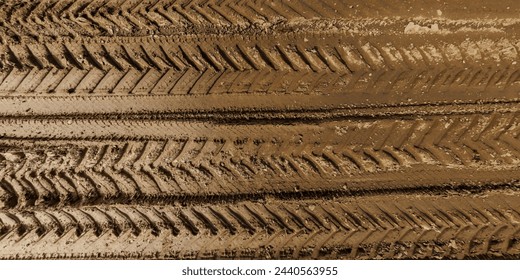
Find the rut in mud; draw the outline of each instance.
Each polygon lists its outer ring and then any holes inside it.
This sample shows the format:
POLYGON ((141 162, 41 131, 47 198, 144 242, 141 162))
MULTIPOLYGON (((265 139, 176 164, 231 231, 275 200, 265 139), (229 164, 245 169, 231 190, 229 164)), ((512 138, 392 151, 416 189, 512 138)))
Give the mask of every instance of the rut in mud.
POLYGON ((496 1, 403 1, 279 0, 270 1, 216 0, 6 1, 0 7, 0 259, 62 258, 287 259, 520 258, 520 53, 520 4, 512 0, 496 1))

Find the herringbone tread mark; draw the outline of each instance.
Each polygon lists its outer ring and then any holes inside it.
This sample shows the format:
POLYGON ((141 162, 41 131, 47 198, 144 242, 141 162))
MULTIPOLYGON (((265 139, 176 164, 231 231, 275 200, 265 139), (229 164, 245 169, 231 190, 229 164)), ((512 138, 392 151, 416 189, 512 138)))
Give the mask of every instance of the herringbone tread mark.
POLYGON ((234 30, 252 26, 262 30, 268 28, 275 28, 282 23, 306 20, 325 19, 368 19, 372 21, 398 17, 404 18, 431 17, 443 20, 437 11, 443 11, 446 18, 455 19, 468 19, 484 13, 496 20, 500 18, 515 18, 519 9, 516 2, 504 3, 498 7, 491 2, 490 5, 476 4, 472 1, 459 2, 455 5, 436 3, 429 9, 422 9, 425 2, 432 6, 431 1, 415 1, 411 3, 394 0, 385 2, 382 6, 377 0, 367 1, 344 1, 330 0, 322 1, 286 0, 266 1, 232 0, 221 1, 213 0, 190 0, 172 1, 168 0, 108 1, 69 0, 49 1, 42 0, 32 1, 19 1, 11 0, 1 2, 0 16, 3 20, 1 32, 2 41, 17 42, 22 40, 47 41, 61 37, 69 37, 124 36, 195 33, 206 32, 224 32, 228 29, 234 30))
POLYGON ((156 121, 145 122, 97 121, 76 122, 64 120, 56 122, 8 122, 3 125, 4 131, 24 127, 23 136, 15 133, 6 136, 26 139, 3 141, 1 155, 3 159, 0 201, 4 207, 22 207, 36 205, 68 205, 139 201, 147 202, 178 200, 185 196, 231 195, 325 191, 341 192, 359 190, 406 189, 415 187, 499 184, 511 183, 518 179, 518 165, 520 161, 519 114, 476 114, 459 116, 434 116, 418 120, 384 120, 333 122, 316 125, 229 125, 217 125, 175 122, 162 124, 156 121), (58 127, 68 140, 35 141, 34 137, 42 139, 62 137, 53 133, 58 127), (147 131, 163 133, 161 135, 138 135, 147 131), (122 129, 128 136, 117 136, 122 129))
POLYGON ((452 94, 459 98, 469 98, 482 92, 517 93, 519 84, 518 42, 499 36, 467 41, 449 40, 444 37, 433 37, 426 41, 407 38, 397 40, 393 37, 381 36, 364 39, 340 34, 280 34, 271 36, 249 37, 207 38, 183 39, 177 42, 169 38, 135 40, 131 39, 104 40, 102 44, 97 41, 47 45, 8 45, 3 47, 6 54, 2 63, 5 69, 0 72, 0 95, 30 95, 46 93, 56 95, 85 94, 162 94, 183 95, 243 93, 370 94, 378 97, 386 93, 409 96, 409 103, 416 102, 416 95, 452 94))
POLYGON ((410 258, 462 258, 476 256, 497 256, 518 255, 520 251, 520 207, 520 197, 515 193, 492 192, 483 197, 461 196, 398 196, 368 197, 353 199, 268 200, 264 201, 176 206, 152 206, 118 205, 70 208, 0 211, 0 258, 163 258, 195 259, 211 258, 267 258, 284 259, 319 258, 348 259, 379 258, 391 259, 410 258))

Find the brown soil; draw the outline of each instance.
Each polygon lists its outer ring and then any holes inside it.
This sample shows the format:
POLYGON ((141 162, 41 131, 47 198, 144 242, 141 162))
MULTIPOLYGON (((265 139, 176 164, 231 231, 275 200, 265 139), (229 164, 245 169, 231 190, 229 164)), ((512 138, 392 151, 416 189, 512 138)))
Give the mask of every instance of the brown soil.
POLYGON ((0 5, 0 259, 62 258, 287 259, 382 259, 520 258, 520 37, 520 4, 517 0, 490 1, 321 0, 226 1, 210 0, 23 1, 7 0, 0 5))

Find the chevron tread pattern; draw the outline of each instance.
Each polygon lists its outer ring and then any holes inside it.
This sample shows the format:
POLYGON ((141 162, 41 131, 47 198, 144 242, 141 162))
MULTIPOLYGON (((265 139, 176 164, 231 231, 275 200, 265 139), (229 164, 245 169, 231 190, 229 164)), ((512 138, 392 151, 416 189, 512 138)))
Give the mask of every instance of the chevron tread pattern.
POLYGON ((517 195, 493 192, 483 197, 453 197, 446 198, 423 196, 401 197, 397 204, 391 196, 358 199, 353 201, 347 199, 337 200, 267 201, 177 206, 154 206, 120 205, 36 210, 0 210, 0 258, 101 258, 135 258, 150 257, 187 259, 218 258, 300 258, 369 259, 377 256, 394 259, 407 258, 458 258, 498 254, 518 255, 520 251, 519 200, 517 195), (123 250, 112 251, 112 246, 125 245, 123 250), (216 237, 221 241, 217 244, 213 243, 216 237), (147 237, 150 242, 142 243, 147 237), (231 240, 241 240, 238 244, 231 240))
POLYGON ((6 0, 0 2, 0 259, 429 259, 520 258, 520 36, 519 6, 516 0, 491 1, 455 0, 110 0, 6 0))
POLYGON ((176 42, 168 38, 132 40, 130 44, 117 39, 102 43, 94 41, 90 42, 47 45, 9 45, 5 47, 4 70, 0 71, 0 94, 7 95, 100 95, 157 94, 161 95, 242 94, 252 93, 261 94, 365 94, 369 92, 375 97, 390 93, 394 95, 408 95, 412 100, 417 93, 432 95, 451 93, 460 98, 481 93, 510 94, 517 92, 520 83, 519 66, 513 62, 518 60, 518 42, 507 38, 455 43, 439 41, 420 43, 404 40, 400 43, 389 43, 390 38, 369 39, 361 44, 357 43, 358 38, 340 34, 326 35, 300 34, 288 35, 279 35, 275 46, 270 40, 271 36, 252 38, 232 36, 225 40, 212 38, 198 39, 176 42), (327 39, 337 38, 331 44, 322 42, 327 39), (487 53, 496 53, 500 55, 488 57, 487 53))
MULTIPOLYGON (((282 126, 251 127, 247 126, 224 126, 188 125, 193 129, 191 134, 146 140, 151 136, 130 134, 139 138, 107 142, 93 139, 83 143, 80 139, 60 140, 4 140, 2 151, 2 195, 0 199, 5 207, 20 207, 40 205, 69 205, 140 201, 147 202, 177 200, 187 196, 202 197, 210 195, 231 195, 301 191, 330 191, 377 190, 377 182, 386 182, 386 188, 408 188, 410 174, 416 174, 416 184, 431 185, 485 182, 508 183, 519 179, 515 171, 520 161, 519 116, 515 114, 496 114, 430 117, 420 120, 396 120, 348 122, 332 122, 297 130, 301 136, 295 140, 293 131, 282 126), (435 180, 435 174, 452 174, 450 181, 435 180), (212 131, 212 138, 203 132, 212 131), (229 139, 230 131, 235 135, 229 139)), ((98 125, 111 128, 105 132, 112 137, 117 136, 118 127, 105 120, 98 125)), ((46 134, 41 127, 54 131, 50 124, 35 124, 35 129, 41 138, 46 134)), ((143 134, 147 125, 139 122, 129 122, 123 127, 135 126, 143 134)), ((176 131, 185 129, 165 126, 161 128, 150 126, 149 130, 176 131)), ((14 127, 22 126, 30 130, 27 124, 13 123, 14 127)), ((78 129, 72 128, 81 138, 86 136, 78 129)), ((85 129, 99 132, 94 126, 85 129)), ((88 125, 79 123, 80 128, 88 125)))
POLYGON ((43 0, 29 1, 20 1, 11 0, 2 2, 0 17, 4 19, 0 33, 3 41, 17 42, 24 40, 42 41, 47 38, 55 39, 61 37, 73 38, 103 36, 146 36, 152 34, 180 34, 201 31, 206 32, 226 28, 233 30, 270 24, 272 25, 299 20, 334 19, 370 18, 374 20, 392 17, 416 18, 422 16, 435 17, 437 8, 451 15, 459 13, 463 19, 479 12, 496 13, 498 8, 503 7, 501 11, 505 17, 515 14, 520 10, 513 0, 509 0, 499 7, 487 7, 476 4, 472 1, 464 0, 456 8, 441 2, 429 12, 418 9, 424 6, 426 0, 407 2, 394 0, 386 1, 383 8, 377 0, 363 1, 348 1, 328 0, 324 1, 284 0, 267 1, 233 0, 220 1, 216 0, 155 0, 125 1, 121 0, 107 1, 69 0, 47 1, 43 0))

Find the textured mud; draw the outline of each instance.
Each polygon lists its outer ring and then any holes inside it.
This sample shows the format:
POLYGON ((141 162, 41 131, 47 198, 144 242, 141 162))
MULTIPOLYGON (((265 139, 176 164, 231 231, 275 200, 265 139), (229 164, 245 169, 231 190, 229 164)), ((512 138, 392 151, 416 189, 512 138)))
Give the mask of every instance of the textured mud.
POLYGON ((495 1, 301 0, 206 0, 20 1, 8 0, 0 4, 0 259, 66 258, 283 259, 405 259, 520 258, 520 245, 520 3, 514 0, 495 1))

